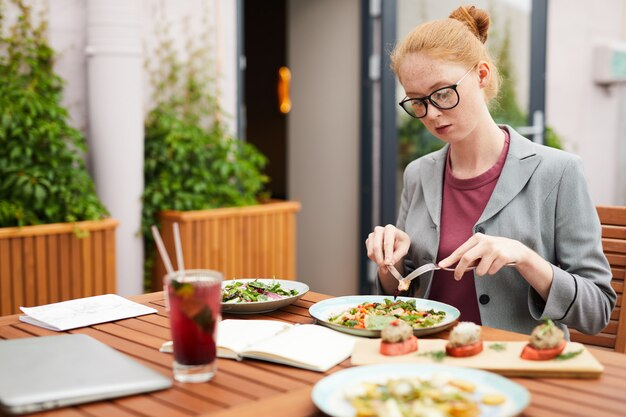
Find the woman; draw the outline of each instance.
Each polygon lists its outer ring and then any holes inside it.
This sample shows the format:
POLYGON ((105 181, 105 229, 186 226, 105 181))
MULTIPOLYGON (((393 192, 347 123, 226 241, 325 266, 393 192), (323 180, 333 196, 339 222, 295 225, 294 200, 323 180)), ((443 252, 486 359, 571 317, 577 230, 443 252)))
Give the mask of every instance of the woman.
POLYGON ((460 308, 462 320, 529 334, 540 319, 551 318, 567 333, 566 325, 586 333, 597 333, 607 325, 617 297, 610 285, 611 273, 601 245, 601 229, 594 205, 589 195, 580 158, 564 152, 532 143, 508 126, 497 126, 489 112, 487 103, 497 95, 499 84, 498 72, 485 47, 490 21, 487 13, 474 7, 459 7, 446 19, 428 22, 417 27, 397 45, 391 55, 392 67, 407 95, 400 104, 411 116, 419 118, 429 131, 447 144, 444 148, 414 161, 407 166, 397 226, 376 227, 366 241, 368 255, 378 266, 379 284, 383 293, 392 294, 399 284, 386 266, 394 265, 403 276, 423 263, 434 262, 443 267, 455 267, 454 272, 436 271, 415 278, 406 294, 445 302, 460 308), (474 272, 466 269, 477 264, 474 272))

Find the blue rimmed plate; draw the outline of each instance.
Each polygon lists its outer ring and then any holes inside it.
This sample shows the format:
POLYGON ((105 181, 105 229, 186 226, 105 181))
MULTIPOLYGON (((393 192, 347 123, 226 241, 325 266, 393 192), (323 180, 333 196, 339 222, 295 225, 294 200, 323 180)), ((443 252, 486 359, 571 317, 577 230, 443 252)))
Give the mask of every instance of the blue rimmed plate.
POLYGON ((502 376, 489 372, 480 370, 434 364, 385 364, 353 367, 336 372, 324 378, 316 383, 312 392, 312 399, 315 405, 323 412, 334 417, 355 417, 355 411, 347 397, 348 392, 353 392, 364 382, 383 383, 390 379, 409 377, 431 378, 447 376, 473 383, 476 389, 471 395, 474 400, 480 404, 481 412, 480 417, 510 417, 518 415, 530 404, 530 394, 526 388, 502 376), (505 397, 505 401, 501 404, 493 406, 484 405, 481 401, 482 397, 488 394, 499 394, 505 397))

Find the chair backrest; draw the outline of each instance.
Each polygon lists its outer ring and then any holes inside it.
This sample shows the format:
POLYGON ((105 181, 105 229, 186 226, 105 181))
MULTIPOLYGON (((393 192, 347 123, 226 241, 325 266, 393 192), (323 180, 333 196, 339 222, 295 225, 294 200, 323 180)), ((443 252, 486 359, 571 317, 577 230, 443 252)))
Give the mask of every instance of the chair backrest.
POLYGON ((617 303, 608 325, 598 335, 585 335, 570 328, 571 340, 586 344, 608 348, 626 354, 626 309, 623 305, 624 282, 626 277, 626 206, 596 206, 602 228, 602 237, 603 249, 611 267, 612 277, 612 286, 617 294, 617 303))

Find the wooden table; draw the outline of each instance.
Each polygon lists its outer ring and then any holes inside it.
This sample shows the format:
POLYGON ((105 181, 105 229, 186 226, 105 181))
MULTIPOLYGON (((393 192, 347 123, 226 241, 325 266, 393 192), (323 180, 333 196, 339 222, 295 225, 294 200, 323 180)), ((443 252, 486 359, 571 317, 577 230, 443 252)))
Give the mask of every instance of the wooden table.
MULTIPOLYGON (((312 403, 310 395, 314 384, 328 374, 351 366, 349 359, 324 374, 255 360, 236 361, 218 358, 218 373, 212 381, 202 384, 184 384, 175 382, 172 388, 166 390, 39 413, 34 416, 74 417, 83 416, 105 417, 170 416, 174 417, 199 416, 223 417, 230 416, 244 417, 285 416, 323 416, 312 403)), ((531 404, 522 415, 554 417, 559 416, 626 416, 626 355, 594 349, 593 353, 606 369, 600 379, 588 380, 536 378, 512 378, 531 391, 531 404)), ((170 339, 168 318, 165 311, 163 293, 159 292, 130 298, 157 309, 159 313, 68 331, 89 335, 129 355, 138 361, 170 377, 172 356, 158 351, 163 342, 170 339)), ((297 323, 313 323, 307 308, 316 302, 330 297, 310 291, 298 302, 281 310, 261 315, 226 315, 225 318, 274 319, 297 323)), ((5 339, 50 335, 59 333, 20 322, 16 316, 0 317, 0 338, 5 339)), ((527 340, 527 336, 495 329, 483 327, 484 340, 527 340)), ((448 337, 439 333, 436 337, 448 337)))

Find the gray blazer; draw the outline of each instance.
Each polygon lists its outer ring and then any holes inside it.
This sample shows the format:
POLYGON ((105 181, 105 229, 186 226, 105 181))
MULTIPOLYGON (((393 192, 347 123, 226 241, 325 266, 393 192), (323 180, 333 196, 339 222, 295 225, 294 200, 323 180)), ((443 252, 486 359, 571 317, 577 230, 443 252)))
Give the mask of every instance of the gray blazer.
MULTIPOLYGON (((515 239, 526 245, 552 264, 554 278, 547 301, 543 300, 515 268, 503 268, 495 276, 475 276, 476 295, 490 300, 485 304, 479 303, 482 324, 489 326, 529 334, 540 319, 551 318, 569 335, 565 325, 590 334, 599 333, 607 324, 616 302, 616 294, 610 285, 612 276, 601 244, 601 228, 595 207, 589 195, 581 161, 577 156, 529 141, 507 125, 511 138, 507 159, 492 195, 484 211, 474 227, 474 232, 515 239)), ((409 235, 412 243, 405 261, 407 273, 424 263, 437 261, 443 181, 448 145, 444 148, 411 162, 404 172, 404 183, 397 227, 409 235)), ((432 271, 413 281, 408 293, 414 296, 428 298, 433 275, 432 271)))

